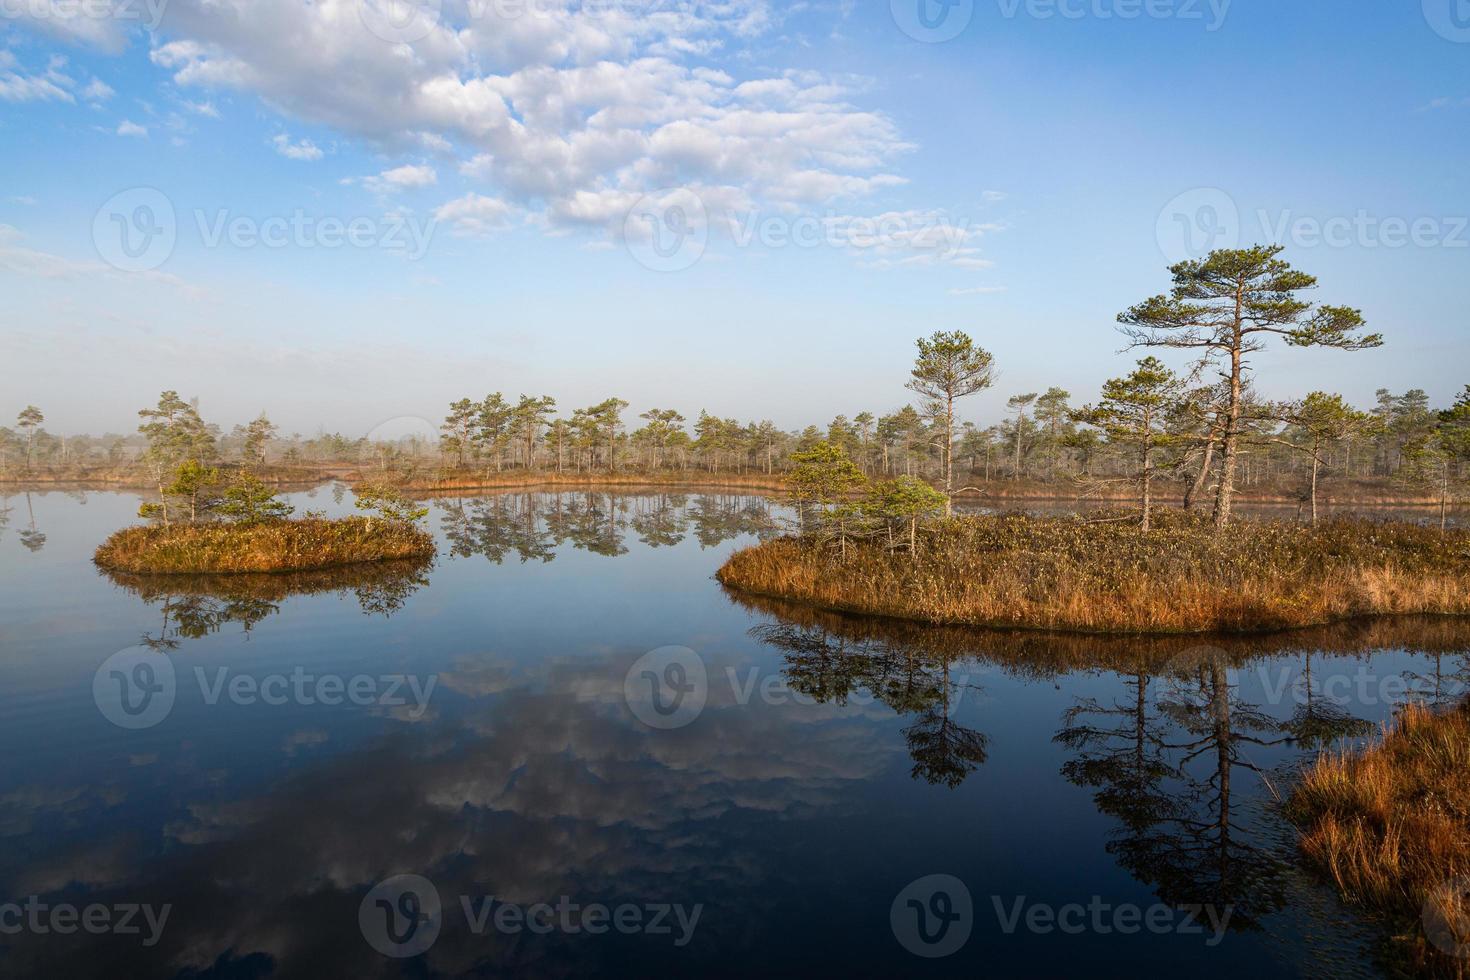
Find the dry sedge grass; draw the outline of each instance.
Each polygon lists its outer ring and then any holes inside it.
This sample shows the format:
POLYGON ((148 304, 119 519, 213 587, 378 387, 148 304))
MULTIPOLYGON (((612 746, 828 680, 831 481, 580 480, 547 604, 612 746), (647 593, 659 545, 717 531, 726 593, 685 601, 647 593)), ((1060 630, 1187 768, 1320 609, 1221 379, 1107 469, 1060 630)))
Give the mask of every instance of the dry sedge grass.
POLYGON ((436 552, 431 535, 415 526, 359 517, 336 520, 312 519, 268 521, 256 524, 179 524, 171 526, 131 527, 115 532, 95 552, 94 561, 107 570, 134 573, 226 573, 303 571, 361 563, 431 557, 436 552))
POLYGON ((1412 524, 1350 520, 1329 521, 1315 528, 1280 522, 1241 522, 1221 536, 1201 517, 1166 511, 1148 535, 1130 523, 1090 523, 1076 518, 960 517, 937 522, 922 533, 916 558, 875 541, 849 542, 845 559, 831 545, 783 537, 734 554, 716 575, 722 584, 755 594, 785 598, 824 608, 947 624, 1099 632, 1157 633, 1266 631, 1323 624, 1375 614, 1470 614, 1470 530, 1441 531, 1412 524))
POLYGON ((1325 754, 1306 774, 1288 804, 1288 813, 1302 831, 1301 847, 1309 860, 1331 878, 1345 897, 1381 915, 1393 928, 1391 966, 1407 975, 1470 978, 1470 705, 1439 715, 1421 707, 1408 707, 1378 745, 1361 754, 1325 754))

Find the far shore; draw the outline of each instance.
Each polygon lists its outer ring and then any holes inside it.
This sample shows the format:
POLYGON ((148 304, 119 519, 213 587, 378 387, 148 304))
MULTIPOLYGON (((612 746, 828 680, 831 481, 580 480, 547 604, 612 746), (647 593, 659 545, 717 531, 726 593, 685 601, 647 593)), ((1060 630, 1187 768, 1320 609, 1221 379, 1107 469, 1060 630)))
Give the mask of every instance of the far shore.
MULTIPOLYGON (((650 470, 632 469, 615 472, 573 472, 509 470, 500 472, 431 470, 408 473, 329 465, 293 468, 275 467, 260 473, 261 480, 281 492, 306 491, 335 482, 357 485, 366 482, 385 482, 414 497, 450 496, 498 491, 576 489, 738 490, 783 494, 788 490, 785 474, 741 471, 650 470)), ((1066 502, 1081 505, 1132 502, 1137 493, 1126 487, 1082 490, 1074 484, 1036 481, 980 480, 973 475, 964 478, 965 488, 955 493, 955 499, 969 503, 991 501, 1007 504, 1033 502, 1066 502)), ((15 473, 0 474, 0 494, 31 491, 110 490, 149 492, 157 486, 147 475, 132 470, 98 470, 87 471, 15 473)), ((1325 509, 1384 507, 1438 509, 1441 501, 1432 494, 1404 492, 1388 483, 1376 484, 1358 482, 1346 487, 1323 486, 1318 504, 1325 509)), ((1255 491, 1245 488, 1236 496, 1239 504, 1290 507, 1305 504, 1300 495, 1276 487, 1255 491)), ((1157 504, 1177 508, 1183 505, 1183 494, 1161 484, 1155 494, 1157 504)), ((1451 504, 1450 512, 1463 511, 1465 504, 1451 504)), ((1208 501, 1195 506, 1208 508, 1208 501)))

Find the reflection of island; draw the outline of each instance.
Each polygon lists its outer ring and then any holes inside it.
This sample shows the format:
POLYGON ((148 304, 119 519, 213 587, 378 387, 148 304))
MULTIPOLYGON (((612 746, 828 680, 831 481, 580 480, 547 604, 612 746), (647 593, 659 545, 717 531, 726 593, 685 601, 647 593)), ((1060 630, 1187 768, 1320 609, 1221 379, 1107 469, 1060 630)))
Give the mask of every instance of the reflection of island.
POLYGON ((638 496, 603 492, 585 491, 560 493, 530 492, 436 500, 451 553, 458 557, 483 556, 498 564, 513 555, 522 562, 551 561, 562 544, 608 557, 626 553, 625 539, 631 534, 648 547, 675 546, 691 534, 706 548, 740 535, 761 533, 773 527, 768 500, 740 495, 661 493, 638 496))
MULTIPOLYGON (((954 786, 986 758, 984 735, 952 724, 947 708, 950 674, 985 664, 1030 680, 1051 679, 1079 671, 1117 673, 1125 694, 1107 701, 1082 696, 1065 712, 1055 740, 1073 754, 1061 767, 1064 778, 1091 791, 1097 809, 1118 822, 1107 848, 1119 864, 1171 906, 1207 906, 1230 913, 1230 930, 1259 930, 1263 918, 1284 908, 1293 887, 1293 865, 1281 846, 1282 826, 1262 789, 1267 754, 1275 747, 1310 750, 1369 733, 1375 726, 1321 695, 1313 681, 1314 660, 1329 654, 1364 657, 1379 651, 1415 649, 1431 653, 1435 664, 1470 645, 1470 625, 1435 617, 1363 621, 1269 637, 1214 638, 1204 647, 1197 638, 1090 636, 973 630, 846 616, 731 592, 732 602, 780 619, 754 628, 754 635, 784 650, 792 685, 823 701, 841 701, 860 688, 917 721, 904 732, 917 777, 954 786), (1301 657, 1299 684, 1281 686, 1297 705, 1282 719, 1242 695, 1236 674, 1258 661, 1280 661, 1301 657)), ((1428 691, 1443 691, 1445 674, 1437 668, 1428 691)))
POLYGON ((136 575, 104 571, 106 577, 151 605, 158 605, 164 618, 157 634, 144 635, 145 645, 173 649, 181 639, 195 639, 214 633, 230 623, 238 623, 246 633, 261 621, 279 611, 281 602, 290 596, 326 593, 355 594, 365 614, 389 615, 401 608, 409 596, 428 583, 429 561, 396 561, 293 573, 267 573, 179 575, 136 575))

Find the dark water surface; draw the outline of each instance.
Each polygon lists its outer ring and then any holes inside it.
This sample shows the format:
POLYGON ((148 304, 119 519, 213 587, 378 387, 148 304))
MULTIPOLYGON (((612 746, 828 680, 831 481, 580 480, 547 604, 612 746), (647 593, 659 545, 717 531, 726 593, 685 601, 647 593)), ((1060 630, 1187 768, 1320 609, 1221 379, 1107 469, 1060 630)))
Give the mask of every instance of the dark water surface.
MULTIPOLYGON (((687 975, 1372 976, 1375 934, 1297 865, 1274 799, 1320 744, 1362 739, 1409 696, 1447 700, 1461 688, 1470 630, 1454 621, 1383 622, 1254 641, 1083 639, 892 627, 732 599, 710 577, 729 552, 754 541, 778 510, 758 497, 703 494, 519 494, 437 501, 430 518, 442 548, 434 567, 219 581, 112 581, 89 564, 93 547, 137 512, 136 495, 45 493, 9 496, 0 546, 0 954, 0 975, 262 977, 687 975)), ((299 509, 351 510, 326 488, 291 498, 299 509)))

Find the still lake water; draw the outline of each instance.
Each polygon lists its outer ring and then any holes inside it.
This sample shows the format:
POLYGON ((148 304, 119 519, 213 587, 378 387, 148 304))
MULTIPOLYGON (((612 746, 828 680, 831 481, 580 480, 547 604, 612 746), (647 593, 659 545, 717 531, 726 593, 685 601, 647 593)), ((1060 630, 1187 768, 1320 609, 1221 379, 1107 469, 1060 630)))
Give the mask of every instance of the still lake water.
MULTIPOLYGON (((780 510, 758 497, 714 494, 521 493, 437 501, 429 518, 442 546, 433 568, 252 581, 201 593, 197 583, 113 582, 90 565, 91 550, 137 512, 134 494, 45 492, 5 497, 0 550, 0 975, 210 977, 691 975, 1372 976, 1375 933, 1292 861, 1291 836, 1273 801, 1319 744, 1363 738, 1407 696, 1450 699, 1466 673, 1470 627, 1451 621, 1373 623, 1258 641, 1087 639, 886 626, 733 599, 710 577, 729 552, 757 540, 780 510)), ((351 497, 327 487, 290 497, 299 510, 350 511, 351 497)))

